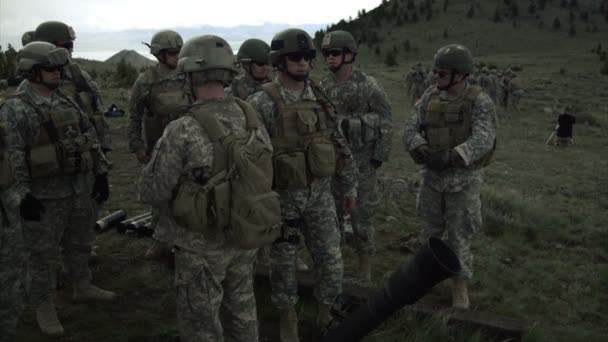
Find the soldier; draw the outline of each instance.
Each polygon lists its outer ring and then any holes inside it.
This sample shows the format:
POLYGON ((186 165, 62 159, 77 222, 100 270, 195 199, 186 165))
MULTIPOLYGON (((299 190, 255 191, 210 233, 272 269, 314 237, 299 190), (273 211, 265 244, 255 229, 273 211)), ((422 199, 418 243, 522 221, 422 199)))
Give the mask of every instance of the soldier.
POLYGON ((494 92, 490 94, 489 94, 492 98, 493 102, 497 105, 499 104, 498 102, 499 96, 500 98, 499 80, 496 69, 491 69, 489 77, 490 78, 491 84, 490 89, 494 92))
MULTIPOLYGON (((163 30, 154 34, 149 45, 145 43, 150 49, 150 53, 156 57, 159 62, 155 67, 148 69, 140 74, 131 89, 129 101, 129 120, 128 131, 129 149, 135 156, 140 163, 147 163, 149 159, 155 143, 159 139, 168 123, 176 119, 186 112, 190 102, 190 96, 185 88, 185 76, 177 72, 178 57, 183 43, 181 36, 177 32, 170 30, 163 30)), ((164 236, 167 232, 158 223, 158 213, 154 213, 153 222, 155 226, 154 238, 156 239, 146 252, 145 257, 149 259, 156 259, 168 253, 168 247, 162 241, 167 240, 164 236)))
POLYGON ((411 99, 411 103, 414 104, 423 94, 427 87, 426 80, 426 76, 423 68, 422 63, 418 62, 416 65, 415 70, 413 76, 413 90, 411 94, 412 95, 411 99))
POLYGON ((8 154, 6 147, 10 138, 10 131, 5 129, 6 117, 0 117, 0 250, 0 298, 0 340, 10 342, 15 341, 16 327, 22 311, 25 288, 28 253, 24 243, 20 218, 18 214, 20 198, 12 186, 15 184, 14 168, 8 154))
MULTIPOLYGON (((331 73, 325 76, 320 84, 336 107, 341 127, 349 142, 358 171, 358 206, 350 212, 354 236, 355 247, 358 255, 361 274, 367 281, 371 281, 371 257, 375 254, 374 231, 372 216, 380 201, 376 176, 377 169, 389 159, 392 140, 392 118, 391 107, 386 94, 376 80, 353 66, 357 51, 355 39, 348 31, 334 31, 326 34, 322 41, 322 52, 331 73)), ((345 213, 341 206, 344 201, 342 194, 334 192, 339 220, 345 213)))
POLYGON ((573 137, 573 126, 576 122, 576 118, 573 114, 572 107, 567 106, 562 113, 558 117, 558 125, 556 129, 556 138, 554 144, 558 146, 562 146, 566 147, 573 144, 572 135, 573 137))
POLYGON ((495 87, 494 89, 494 84, 489 74, 489 69, 485 66, 481 69, 481 73, 479 77, 478 76, 478 81, 479 85, 482 89, 487 94, 493 99, 495 98, 496 94, 495 87))
POLYGON ((265 42, 259 39, 247 39, 240 47, 236 57, 237 61, 246 73, 236 76, 228 92, 241 99, 246 100, 251 95, 261 90, 262 84, 270 81, 269 75, 271 70, 268 61, 268 54, 270 51, 270 46, 265 42))
MULTIPOLYGON (((235 59, 231 48, 225 40, 216 36, 209 35, 194 37, 185 43, 179 57, 179 70, 190 80, 195 101, 191 106, 187 114, 168 124, 152 155, 152 161, 144 167, 139 186, 141 198, 161 212, 161 222, 171 228, 170 241, 175 247, 175 277, 178 325, 181 341, 188 342, 217 341, 258 341, 258 335, 255 297, 253 290, 253 266, 257 249, 246 250, 235 245, 225 229, 211 233, 210 223, 190 225, 188 220, 182 220, 172 208, 184 206, 175 203, 187 189, 197 189, 213 185, 212 181, 222 174, 226 174, 228 156, 218 143, 224 136, 229 140, 235 135, 244 135, 268 152, 268 168, 271 168, 270 157, 272 149, 267 132, 261 127, 252 131, 257 125, 257 115, 247 103, 231 96, 226 96, 224 87, 228 86, 236 74, 235 59), (215 125, 208 125, 210 119, 215 125)), ((222 227, 218 222, 225 208, 221 206, 222 201, 214 200, 213 212, 218 215, 208 221, 222 227)), ((222 192, 213 187, 215 199, 222 192)), ((277 202, 276 221, 280 222, 277 197, 277 202)), ((268 176, 268 190, 272 176, 268 176)))
POLYGON ((31 281, 29 299, 36 309, 36 319, 43 333, 55 336, 64 334, 64 330, 57 317, 55 306, 56 277, 62 248, 65 263, 73 285, 73 300, 112 301, 116 295, 112 292, 103 290, 91 284, 88 263, 93 235, 92 228, 95 222, 93 199, 99 204, 107 200, 109 193, 107 173, 107 163, 99 146, 96 132, 88 117, 73 101, 59 90, 64 68, 69 62, 69 51, 46 42, 31 42, 20 51, 18 58, 18 70, 28 81, 0 110, 14 136, 7 145, 10 160, 14 163, 16 187, 25 240, 31 251, 29 266, 31 281))
POLYGON ((304 30, 292 28, 276 33, 271 42, 270 63, 279 70, 276 79, 262 86, 263 91, 256 93, 248 99, 260 114, 272 140, 274 151, 275 188, 281 197, 281 209, 284 222, 283 238, 271 245, 271 266, 270 279, 272 291, 271 296, 274 305, 281 311, 280 328, 281 341, 298 341, 298 322, 295 306, 298 300, 295 274, 297 243, 293 237, 301 232, 312 257, 317 283, 316 294, 319 306, 317 321, 318 327, 324 328, 331 319, 330 308, 341 291, 343 267, 340 245, 340 236, 336 223, 336 213, 330 185, 332 175, 337 177, 345 198, 345 208, 349 210, 354 208, 356 197, 355 167, 347 143, 337 127, 333 106, 320 88, 308 78, 312 60, 316 53, 311 37, 304 30))
POLYGON ((480 192, 482 184, 482 167, 488 163, 495 147, 497 120, 494 104, 489 97, 480 87, 469 85, 466 81, 467 77, 473 70, 473 59, 468 49, 462 45, 452 44, 440 48, 434 56, 434 66, 438 85, 428 89, 406 123, 404 130, 403 142, 406 149, 417 163, 424 164, 421 171, 422 181, 417 200, 417 210, 423 221, 422 241, 426 241, 430 236, 442 237, 447 231, 447 242, 457 254, 462 265, 462 274, 453 278, 453 307, 465 308, 469 306, 467 283, 471 278, 473 271, 473 256, 470 249, 471 240, 481 225, 481 207, 480 192))
POLYGON ((510 75, 510 80, 508 84, 508 90, 510 101, 512 106, 519 111, 519 104, 524 93, 524 91, 520 82, 520 78, 518 78, 516 73, 511 70, 510 75))
POLYGON ((30 42, 34 40, 35 31, 28 31, 24 33, 23 34, 21 40, 22 41, 22 45, 23 47, 29 43, 30 42))

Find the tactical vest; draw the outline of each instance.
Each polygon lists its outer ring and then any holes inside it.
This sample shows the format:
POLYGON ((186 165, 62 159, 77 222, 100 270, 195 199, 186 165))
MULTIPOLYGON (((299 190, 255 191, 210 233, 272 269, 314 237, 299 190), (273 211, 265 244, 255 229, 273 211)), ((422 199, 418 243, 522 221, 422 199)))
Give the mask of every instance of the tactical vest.
POLYGON ((14 167, 10 161, 7 149, 6 132, 5 126, 2 123, 0 126, 0 190, 5 190, 9 188, 15 181, 15 174, 14 167))
POLYGON ((236 102, 246 115, 247 121, 247 132, 225 134, 221 127, 222 125, 213 114, 201 109, 189 113, 207 132, 213 145, 214 155, 211 178, 202 184, 186 179, 180 179, 179 187, 172 205, 173 216, 182 226, 211 238, 222 231, 227 239, 239 248, 248 249, 258 248, 273 242, 280 236, 281 219, 279 195, 272 191, 273 170, 272 163, 272 153, 269 147, 255 137, 259 124, 255 110, 245 101, 235 98, 236 102))
POLYGON ((156 142, 162 135, 165 127, 171 122, 187 112, 191 102, 187 93, 183 90, 184 86, 184 80, 172 78, 161 79, 159 72, 155 67, 147 71, 151 85, 146 107, 147 111, 143 119, 144 132, 145 142, 149 149, 153 147, 156 142))
MULTIPOLYGON (((436 87, 431 94, 426 110, 426 115, 422 124, 424 135, 432 152, 435 152, 453 148, 465 142, 472 135, 472 109, 476 98, 482 90, 480 86, 474 86, 470 85, 467 89, 462 97, 455 101, 442 100, 439 95, 439 91, 436 87)), ((494 141, 494 146, 491 151, 485 155, 479 160, 473 163, 473 167, 478 166, 486 166, 490 161, 496 145, 496 141, 494 141)))
MULTIPOLYGON (((26 146, 26 158, 31 178, 35 179, 52 177, 62 175, 74 175, 92 170, 93 164, 93 142, 83 134, 80 128, 81 115, 76 106, 64 109, 58 112, 44 112, 24 95, 15 95, 35 110, 41 127, 38 139, 32 146, 26 146)), ((71 102, 69 98, 65 99, 71 102)))
POLYGON ((305 100, 290 104, 286 104, 282 98, 278 87, 274 83, 268 82, 261 87, 275 102, 280 120, 280 131, 278 136, 271 138, 274 151, 274 185, 276 189, 285 190, 298 190, 307 188, 314 178, 332 176, 336 174, 337 162, 336 148, 331 138, 336 126, 336 117, 330 108, 331 104, 322 94, 320 89, 316 84, 310 83, 318 101, 305 100))
POLYGON ((77 64, 69 64, 67 67, 70 72, 71 76, 70 78, 65 78, 60 87, 61 91, 76 102, 78 105, 89 117, 96 130, 99 140, 102 141, 106 133, 105 130, 105 120, 102 112, 100 108, 98 108, 98 100, 97 95, 83 75, 82 71, 77 64))

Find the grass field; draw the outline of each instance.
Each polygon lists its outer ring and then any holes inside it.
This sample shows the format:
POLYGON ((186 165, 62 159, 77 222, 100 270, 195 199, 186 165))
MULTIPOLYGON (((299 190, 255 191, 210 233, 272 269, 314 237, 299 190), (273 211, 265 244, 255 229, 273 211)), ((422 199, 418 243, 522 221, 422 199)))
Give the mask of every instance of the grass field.
MULTIPOLYGON (((418 59, 429 65, 433 54, 439 46, 452 42, 468 44, 479 59, 503 67, 517 65, 524 69, 518 73, 526 91, 520 110, 501 111, 495 160, 486 170, 486 183, 482 193, 484 225, 473 243, 476 273, 470 291, 472 308, 536 322, 539 328, 525 337, 524 341, 608 341, 608 155, 608 76, 600 76, 598 56, 589 51, 600 43, 608 48, 608 27, 601 16, 591 16, 599 28, 599 33, 586 33, 581 23, 575 37, 567 34, 568 12, 552 1, 543 15, 544 29, 538 29, 537 19, 523 15, 515 29, 511 21, 493 25, 494 2, 481 2, 481 8, 472 20, 464 16, 472 1, 450 1, 449 10, 430 22, 422 21, 400 27, 388 23, 378 29, 387 35, 380 50, 387 51, 408 37, 419 52, 398 53, 399 66, 389 68, 383 65, 381 56, 375 56, 372 48, 362 47, 359 63, 365 71, 376 77, 385 88, 392 103, 395 127, 392 160, 380 170, 388 177, 417 177, 417 168, 403 149, 401 141, 403 124, 411 109, 405 92, 404 73, 418 59), (566 105, 576 105, 577 123, 574 128, 574 146, 563 149, 543 144, 556 124, 557 111, 566 105), (561 32, 550 30, 554 16, 563 18, 561 32), (441 35, 446 27, 450 33, 447 39, 441 35)), ((54 341, 172 341, 176 340, 174 299, 171 272, 164 263, 144 260, 142 256, 150 241, 111 232, 97 236, 100 258, 93 267, 95 282, 120 294, 119 302, 105 305, 73 304, 69 301, 70 288, 59 290, 59 314, 68 335, 54 341)), ((414 189, 395 200, 386 199, 375 217, 379 253, 374 261, 374 280, 379 287, 397 266, 411 257, 397 246, 417 234, 419 221, 415 214, 415 193, 414 189)), ((468 326, 446 325, 439 319, 418 317, 404 310, 367 337, 364 341, 479 341, 496 340, 495 336, 468 326)), ((110 119, 115 150, 110 156, 115 165, 111 173, 111 196, 104 208, 105 213, 124 208, 132 216, 147 210, 136 199, 134 184, 141 168, 127 151, 125 118, 110 119)), ((260 285, 257 289, 262 341, 277 341, 278 315, 270 306, 267 287, 260 285)), ((47 341, 39 332, 30 308, 20 325, 19 342, 47 341)), ((302 337, 313 342, 312 325, 314 307, 306 295, 299 308, 304 318, 300 326, 302 337)), ((127 89, 104 89, 105 105, 113 103, 126 110, 127 89)), ((433 294, 445 305, 449 305, 449 288, 440 284, 433 294)), ((353 250, 344 250, 347 271, 354 271, 353 250)), ((320 59, 313 74, 318 77, 325 71, 320 59)), ((518 1, 523 12, 526 1, 518 1)))

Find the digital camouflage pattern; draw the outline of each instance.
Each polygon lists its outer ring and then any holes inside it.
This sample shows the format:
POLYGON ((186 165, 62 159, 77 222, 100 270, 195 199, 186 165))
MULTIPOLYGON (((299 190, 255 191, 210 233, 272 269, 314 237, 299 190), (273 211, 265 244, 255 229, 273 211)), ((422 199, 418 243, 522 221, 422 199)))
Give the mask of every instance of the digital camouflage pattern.
MULTIPOLYGON (((316 295, 320 303, 332 304, 341 291, 343 265, 340 247, 340 238, 337 226, 335 206, 331 194, 331 177, 320 177, 313 180, 307 189, 295 191, 276 191, 280 194, 282 216, 283 220, 303 222, 299 226, 288 229, 287 234, 295 234, 294 229, 298 230, 305 238, 306 246, 309 250, 313 259, 314 275, 317 281, 316 295)), ((285 242, 271 245, 271 284, 272 290, 271 299, 279 309, 295 304, 298 300, 297 291, 297 283, 295 278, 297 245, 285 242)), ((277 105, 267 92, 263 91, 252 95, 248 100, 258 112, 270 136, 279 137, 281 122, 277 105)), ((348 197, 356 195, 356 169, 345 138, 337 127, 331 137, 337 145, 344 147, 347 159, 343 171, 337 175, 337 189, 348 197)), ((283 87, 278 78, 273 81, 277 86, 286 105, 306 100, 318 101, 308 80, 304 91, 290 91, 283 87)))
MULTIPOLYGON (((358 171, 358 199, 357 207, 351 211, 351 218, 355 241, 355 246, 359 254, 374 254, 375 250, 373 236, 374 232, 372 216, 380 201, 377 184, 376 169, 370 164, 372 159, 384 162, 388 161, 391 149, 393 128, 391 106, 384 90, 374 78, 355 68, 354 68, 348 79, 338 84, 333 73, 329 73, 321 82, 321 86, 329 97, 336 108, 340 120, 356 119, 360 121, 370 117, 374 119, 361 124, 362 131, 352 135, 362 138, 349 142, 358 171), (371 139, 366 139, 363 130, 374 130, 371 139)), ((342 207, 343 197, 340 193, 334 192, 339 218, 345 216, 342 207)))
POLYGON ((245 71, 244 73, 237 75, 234 79, 230 87, 226 88, 228 94, 230 94, 245 100, 251 95, 256 93, 262 89, 261 86, 265 83, 271 81, 268 78, 261 81, 256 80, 252 75, 245 71))
MULTIPOLYGON (((73 280, 89 276, 88 261, 92 238, 92 228, 94 223, 92 194, 93 176, 91 172, 32 179, 26 160, 26 148, 36 145, 42 129, 38 115, 35 109, 18 97, 8 99, 0 109, 0 116, 5 118, 9 128, 14 134, 7 147, 11 159, 15 168, 15 178, 17 182, 13 187, 19 202, 28 192, 41 201, 46 210, 39 222, 23 220, 24 241, 31 250, 29 271, 32 279, 30 298, 32 303, 36 304, 46 299, 53 300, 55 295, 56 273, 60 265, 60 248, 64 249, 65 263, 73 280)), ((94 158, 93 173, 99 175, 107 172, 107 162, 104 158, 98 143, 96 131, 85 113, 81 112, 76 105, 58 90, 54 91, 49 99, 35 94, 27 82, 17 96, 23 96, 43 112, 71 110, 77 109, 80 114, 79 128, 75 128, 72 143, 87 141, 92 143, 100 158, 94 158)))
MULTIPOLYGON (((180 226, 170 215, 170 206, 175 187, 181 177, 194 181, 204 181, 211 177, 214 155, 213 146, 207 133, 195 119, 187 115, 170 123, 156 145, 150 162, 144 167, 138 186, 141 200, 151 205, 161 213, 159 227, 166 229, 165 242, 177 246, 175 280, 178 302, 179 327, 182 341, 221 341, 225 338, 232 341, 257 341, 257 323, 255 301, 253 294, 253 266, 256 250, 239 250, 230 245, 220 233, 214 240, 180 226), (218 314, 221 308, 226 314, 226 319, 221 325, 218 314)), ((217 118, 227 132, 246 132, 246 116, 231 96, 222 98, 196 101, 190 108, 193 112, 202 107, 217 118)), ((256 133, 256 138, 270 147, 270 138, 263 128, 256 133)))
MULTIPOLYGON (((423 220, 423 231, 421 235, 421 240, 431 236, 442 237, 447 230, 447 243, 454 249, 462 264, 462 277, 470 279, 473 273, 473 256, 470 249, 470 241, 474 234, 481 227, 481 202, 479 197, 483 178, 483 171, 478 168, 470 168, 471 164, 478 160, 491 150, 496 136, 497 118, 494 104, 486 93, 482 92, 477 96, 472 108, 472 134, 466 141, 454 148, 464 162, 464 166, 451 166, 441 171, 434 171, 425 166, 421 169, 422 182, 417 201, 417 207, 418 213, 423 220)), ((423 136, 421 124, 425 118, 427 106, 435 87, 426 91, 419 104, 404 125, 403 143, 406 151, 412 151, 427 142, 423 136)), ((447 92, 441 91, 439 97, 447 100, 447 92)))
MULTIPOLYGON (((143 120, 144 116, 154 110, 151 106, 153 97, 158 97, 164 94, 181 90, 184 90, 184 96, 188 96, 184 86, 185 79, 183 74, 179 74, 176 69, 168 71, 162 71, 158 65, 141 73, 140 73, 132 87, 130 92, 129 105, 129 113, 128 136, 129 150, 133 153, 146 145, 142 135, 143 120)), ((180 117, 179 113, 157 113, 162 115, 162 121, 165 127, 170 122, 180 117)), ((148 146, 148 151, 151 152, 153 146, 148 146)))

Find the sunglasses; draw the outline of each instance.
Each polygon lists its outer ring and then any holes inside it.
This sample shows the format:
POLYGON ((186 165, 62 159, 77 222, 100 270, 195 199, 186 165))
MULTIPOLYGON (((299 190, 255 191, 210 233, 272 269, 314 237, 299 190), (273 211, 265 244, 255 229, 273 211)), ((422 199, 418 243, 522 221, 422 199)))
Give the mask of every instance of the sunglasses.
POLYGON ((264 67, 268 65, 267 63, 261 62, 255 62, 253 63, 259 67, 264 67))
POLYGON ((172 57, 178 56, 180 52, 180 49, 172 49, 170 50, 165 50, 167 56, 172 57))
POLYGON ((287 54, 287 59, 292 62, 299 62, 303 59, 308 62, 309 61, 314 57, 311 53, 307 52, 294 52, 296 53, 287 54))
POLYGON ((48 73, 53 73, 51 72, 59 71, 61 72, 63 68, 63 66, 57 65, 52 65, 50 66, 43 66, 39 67, 42 68, 40 69, 48 73))
POLYGON ((338 56, 342 55, 342 50, 336 49, 332 49, 334 50, 323 50, 323 52, 322 53, 325 58, 329 57, 330 55, 334 57, 338 57, 338 56))
POLYGON ((67 42, 65 42, 56 44, 56 46, 67 49, 68 50, 72 50, 74 46, 74 43, 71 41, 67 42))
POLYGON ((442 78, 448 75, 453 75, 454 73, 449 71, 439 70, 433 69, 433 74, 439 75, 437 76, 441 78, 442 78))

